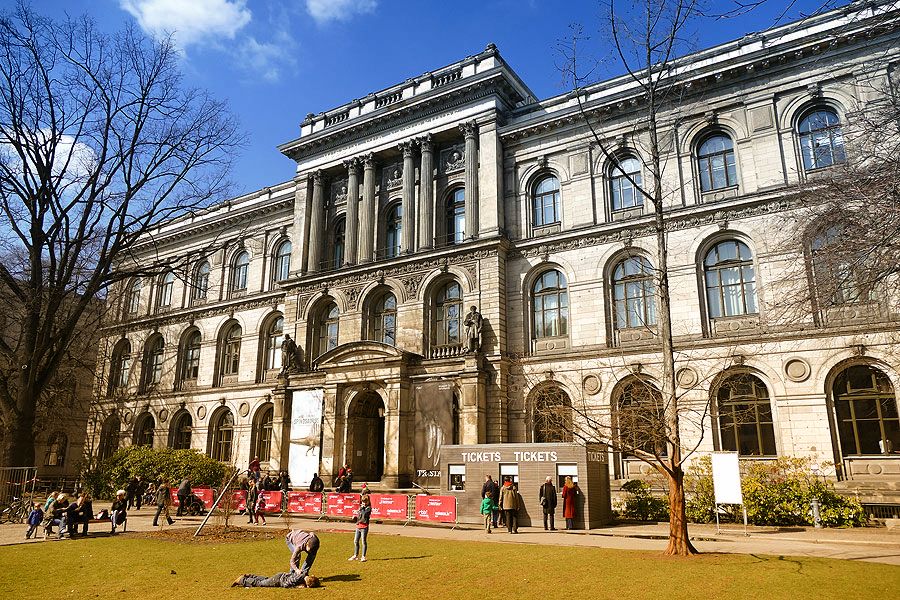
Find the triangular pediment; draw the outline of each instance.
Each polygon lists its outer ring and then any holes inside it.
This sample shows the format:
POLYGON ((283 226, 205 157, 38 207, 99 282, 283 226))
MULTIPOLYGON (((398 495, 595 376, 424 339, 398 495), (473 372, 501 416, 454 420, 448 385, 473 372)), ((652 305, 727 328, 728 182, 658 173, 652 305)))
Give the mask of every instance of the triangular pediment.
POLYGON ((320 356, 315 362, 319 369, 323 368, 371 363, 380 363, 386 361, 396 361, 412 355, 393 346, 374 341, 361 341, 344 344, 320 356))

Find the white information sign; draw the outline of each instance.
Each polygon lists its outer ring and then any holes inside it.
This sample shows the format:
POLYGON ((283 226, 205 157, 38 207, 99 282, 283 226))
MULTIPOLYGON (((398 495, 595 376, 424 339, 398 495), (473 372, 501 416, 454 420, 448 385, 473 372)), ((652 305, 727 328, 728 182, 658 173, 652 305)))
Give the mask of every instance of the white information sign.
POLYGON ((319 471, 322 413, 323 389, 303 390, 293 392, 290 432, 290 442, 288 468, 292 485, 296 487, 305 487, 309 485, 313 474, 319 471))
POLYGON ((712 460, 712 469, 715 499, 716 504, 743 504, 738 456, 737 452, 713 452, 711 456, 712 460))

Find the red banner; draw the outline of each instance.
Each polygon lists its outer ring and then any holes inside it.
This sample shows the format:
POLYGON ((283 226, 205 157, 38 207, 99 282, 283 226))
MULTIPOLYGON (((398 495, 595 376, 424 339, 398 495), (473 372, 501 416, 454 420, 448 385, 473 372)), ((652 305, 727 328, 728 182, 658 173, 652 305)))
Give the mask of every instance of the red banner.
POLYGON ((247 507, 247 490, 234 490, 232 498, 232 511, 245 511, 247 507))
MULTIPOLYGON (((192 493, 203 502, 203 506, 206 510, 211 506, 214 500, 214 491, 210 488, 193 488, 192 493)), ((177 495, 177 490, 173 488, 170 488, 171 501, 172 505, 176 507, 180 505, 177 495)))
POLYGON ((322 508, 323 494, 320 492, 308 492, 299 491, 295 492, 288 492, 288 511, 292 513, 317 514, 322 514, 322 508))
POLYGON ((416 520, 443 522, 456 522, 457 518, 456 505, 456 498, 452 496, 437 496, 421 494, 416 496, 416 505, 415 516, 416 520))
POLYGON ((282 491, 260 491, 260 497, 264 504, 258 504, 258 512, 265 512, 269 513, 274 512, 281 512, 282 491))
POLYGON ((407 520, 408 516, 408 496, 396 494, 370 494, 372 510, 371 516, 377 518, 403 520, 407 520))
POLYGON ((327 515, 332 516, 352 517, 358 509, 360 502, 360 494, 327 494, 327 515))

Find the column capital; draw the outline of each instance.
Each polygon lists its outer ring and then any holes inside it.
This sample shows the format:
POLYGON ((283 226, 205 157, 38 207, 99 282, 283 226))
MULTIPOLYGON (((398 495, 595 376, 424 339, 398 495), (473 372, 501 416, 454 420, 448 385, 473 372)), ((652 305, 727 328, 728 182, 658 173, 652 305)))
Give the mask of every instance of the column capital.
POLYGON ((417 139, 417 140, 420 145, 422 152, 431 152, 433 148, 432 141, 432 137, 430 133, 425 135, 417 139))
POLYGON ((402 151, 404 159, 411 158, 413 157, 415 148, 415 140, 408 140, 398 144, 398 148, 402 151))
POLYGON ((362 156, 361 158, 364 164, 364 168, 369 169, 375 169, 375 162, 374 153, 368 153, 362 156))
POLYGON ((469 121, 459 124, 459 129, 463 132, 466 139, 472 138, 473 140, 477 134, 477 123, 474 119, 469 121))
POLYGON ((314 184, 318 185, 322 185, 324 182, 324 174, 322 170, 315 170, 311 175, 314 184))
POLYGON ((347 159, 343 161, 344 167, 350 172, 354 172, 358 170, 360 159, 356 157, 352 157, 354 158, 347 159))

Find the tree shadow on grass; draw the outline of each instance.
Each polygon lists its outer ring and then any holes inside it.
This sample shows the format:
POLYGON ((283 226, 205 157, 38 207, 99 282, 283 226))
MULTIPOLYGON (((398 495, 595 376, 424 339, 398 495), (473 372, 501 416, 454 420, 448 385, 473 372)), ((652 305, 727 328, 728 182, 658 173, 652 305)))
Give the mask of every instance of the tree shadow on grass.
POLYGON ((322 583, 333 582, 354 582, 362 580, 359 574, 353 573, 355 574, 346 574, 334 575, 325 577, 321 577, 320 580, 322 583))
POLYGON ((774 560, 793 564, 796 567, 795 572, 798 574, 803 574, 803 562, 798 558, 781 555, 770 557, 751 553, 750 556, 754 557, 759 562, 769 562, 774 560))
POLYGON ((420 556, 405 556, 393 557, 373 558, 369 558, 367 562, 378 561, 386 561, 409 560, 415 560, 419 559, 430 558, 432 555, 422 555, 420 556))

